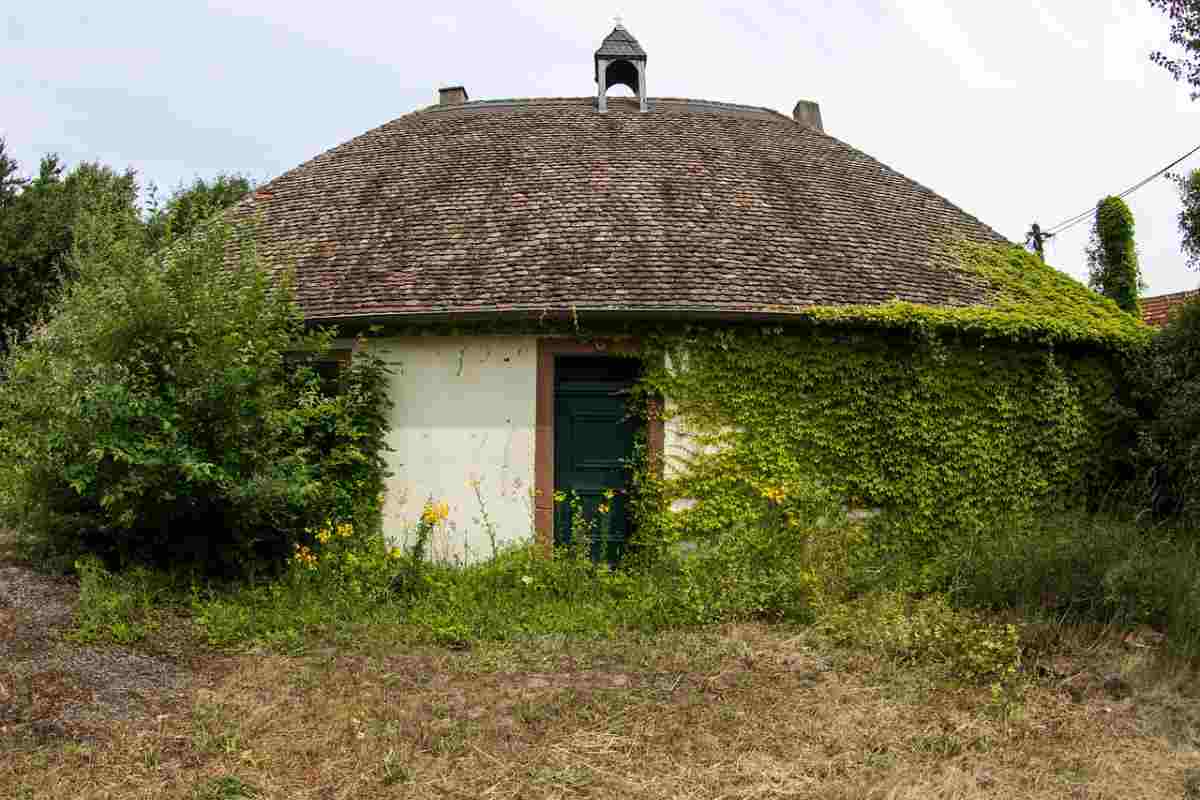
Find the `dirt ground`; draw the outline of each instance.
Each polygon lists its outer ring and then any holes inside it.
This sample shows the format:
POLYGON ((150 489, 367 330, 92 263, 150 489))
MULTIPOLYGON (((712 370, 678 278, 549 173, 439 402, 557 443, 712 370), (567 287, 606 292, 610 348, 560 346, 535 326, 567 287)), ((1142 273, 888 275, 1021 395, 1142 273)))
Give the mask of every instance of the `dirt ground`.
POLYGON ((380 631, 364 632, 355 647, 328 647, 300 656, 211 653, 187 635, 187 620, 137 649, 81 645, 68 638, 76 590, 70 581, 38 575, 0 552, 0 798, 303 798, 450 797, 823 798, 1200 798, 1200 701, 1192 678, 1156 668, 1142 649, 1083 649, 1028 668, 1043 676, 1019 696, 995 696, 987 689, 950 685, 928 670, 888 662, 871 653, 830 649, 803 630, 749 624, 596 642, 551 638, 465 650, 400 650, 380 631))

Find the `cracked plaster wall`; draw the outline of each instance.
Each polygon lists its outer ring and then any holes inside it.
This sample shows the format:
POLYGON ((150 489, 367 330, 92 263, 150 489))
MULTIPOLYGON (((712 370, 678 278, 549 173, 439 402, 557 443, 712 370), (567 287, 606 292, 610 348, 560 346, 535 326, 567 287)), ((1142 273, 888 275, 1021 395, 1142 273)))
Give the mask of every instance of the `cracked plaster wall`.
POLYGON ((390 544, 409 545, 426 500, 447 502, 450 516, 435 534, 430 549, 434 558, 477 560, 490 555, 491 545, 473 483, 477 480, 483 506, 495 528, 498 544, 532 536, 537 353, 537 339, 531 336, 421 336, 384 338, 373 344, 393 372, 390 378, 393 407, 389 443, 395 452, 387 454, 391 470, 384 512, 384 530, 390 544))

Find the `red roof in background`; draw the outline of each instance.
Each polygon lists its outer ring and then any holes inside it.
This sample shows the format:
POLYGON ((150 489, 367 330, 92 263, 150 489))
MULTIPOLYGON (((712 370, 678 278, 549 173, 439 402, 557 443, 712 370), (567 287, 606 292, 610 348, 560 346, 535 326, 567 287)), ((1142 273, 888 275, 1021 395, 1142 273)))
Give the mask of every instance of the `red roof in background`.
POLYGON ((1145 298, 1141 299, 1142 319, 1148 325, 1160 327, 1166 323, 1173 308, 1200 294, 1200 290, 1191 290, 1145 298))

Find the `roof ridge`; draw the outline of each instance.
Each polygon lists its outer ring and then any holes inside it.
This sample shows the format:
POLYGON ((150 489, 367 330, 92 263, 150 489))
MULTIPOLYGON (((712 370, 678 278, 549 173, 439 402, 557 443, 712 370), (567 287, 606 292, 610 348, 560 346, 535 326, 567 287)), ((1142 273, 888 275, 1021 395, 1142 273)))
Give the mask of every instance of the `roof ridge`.
MULTIPOLYGON (((578 105, 596 107, 596 95, 568 97, 528 97, 479 99, 451 105, 432 104, 415 110, 396 119, 401 119, 409 114, 446 113, 526 106, 535 107, 578 105)), ((772 115, 791 122, 792 118, 773 108, 718 100, 661 96, 647 98, 647 110, 653 110, 656 105, 685 106, 697 110, 705 110, 761 113, 772 115)), ((608 97, 609 106, 625 104, 637 105, 637 98, 627 97, 608 97)))
POLYGON ((1140 298, 1142 302, 1188 296, 1200 294, 1200 288, 1197 289, 1183 290, 1156 295, 1148 296, 1140 298))

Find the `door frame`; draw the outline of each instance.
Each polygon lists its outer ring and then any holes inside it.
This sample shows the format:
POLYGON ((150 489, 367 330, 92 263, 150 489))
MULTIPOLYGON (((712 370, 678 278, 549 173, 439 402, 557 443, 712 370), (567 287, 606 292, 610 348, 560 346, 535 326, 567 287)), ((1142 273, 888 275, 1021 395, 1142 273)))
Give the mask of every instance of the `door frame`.
MULTIPOLYGON (((538 339, 536 378, 536 390, 534 466, 534 523, 537 546, 547 557, 553 552, 554 538, 555 358, 560 355, 615 355, 635 353, 641 348, 635 338, 600 338, 585 342, 574 339, 542 337, 538 339)), ((661 475, 665 435, 665 425, 656 402, 647 417, 647 446, 651 469, 661 475)))

